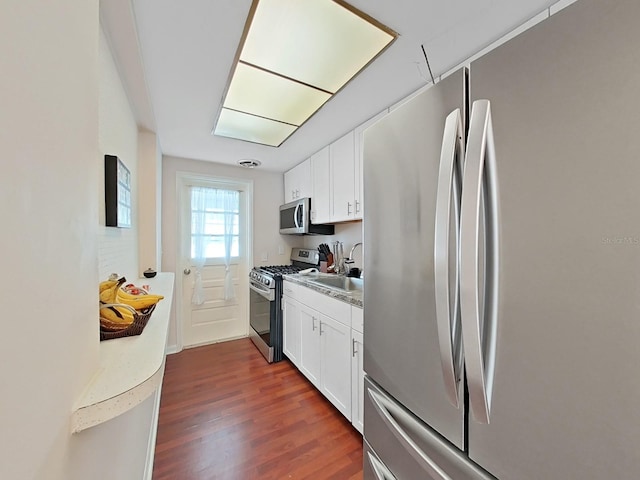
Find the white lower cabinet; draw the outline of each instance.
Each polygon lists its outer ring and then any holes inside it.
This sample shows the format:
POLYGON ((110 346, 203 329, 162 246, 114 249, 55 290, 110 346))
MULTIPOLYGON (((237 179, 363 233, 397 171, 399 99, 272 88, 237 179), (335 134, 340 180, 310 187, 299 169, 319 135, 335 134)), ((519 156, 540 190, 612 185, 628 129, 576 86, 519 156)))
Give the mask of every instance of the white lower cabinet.
POLYGON ((305 287, 285 281, 283 300, 284 310, 284 353, 321 393, 348 419, 352 420, 352 391, 354 379, 352 375, 352 350, 351 305, 305 287), (294 339, 298 340, 298 345, 293 345, 294 339))
POLYGON ((321 369, 320 318, 320 314, 314 310, 304 305, 300 305, 300 328, 301 332, 300 361, 299 369, 318 389, 322 390, 321 385, 321 369))
POLYGON ((351 374, 349 366, 351 362, 351 328, 331 318, 321 314, 320 321, 321 367, 321 391, 347 419, 351 420, 352 409, 351 400, 351 374))
POLYGON ((362 330, 363 322, 363 308, 352 307, 352 317, 351 364, 351 421, 354 427, 361 433, 363 433, 364 395, 363 341, 363 332, 357 329, 362 330))
POLYGON ((301 344, 300 333, 300 303, 287 295, 283 295, 282 310, 283 308, 283 352, 296 367, 300 368, 300 350, 301 344))

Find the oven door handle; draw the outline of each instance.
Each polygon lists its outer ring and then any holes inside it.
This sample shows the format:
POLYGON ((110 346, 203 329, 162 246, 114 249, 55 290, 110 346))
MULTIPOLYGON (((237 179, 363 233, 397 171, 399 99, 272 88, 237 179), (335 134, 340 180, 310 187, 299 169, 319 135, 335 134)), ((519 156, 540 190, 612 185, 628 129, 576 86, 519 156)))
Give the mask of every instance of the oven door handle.
POLYGON ((276 300, 275 299, 275 291, 271 289, 262 289, 252 283, 249 283, 249 288, 262 296, 266 299, 270 301, 276 300))

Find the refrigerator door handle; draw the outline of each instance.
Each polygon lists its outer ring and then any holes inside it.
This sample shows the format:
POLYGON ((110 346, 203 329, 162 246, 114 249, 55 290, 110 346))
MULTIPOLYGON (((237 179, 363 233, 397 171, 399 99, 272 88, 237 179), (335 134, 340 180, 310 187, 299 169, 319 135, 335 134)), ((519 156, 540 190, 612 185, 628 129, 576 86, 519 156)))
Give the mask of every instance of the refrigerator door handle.
POLYGON ((371 452, 367 452, 367 458, 369 462, 376 477, 376 480, 395 480, 395 478, 385 465, 377 459, 371 452))
POLYGON ((460 163, 464 156, 464 149, 461 110, 457 109, 447 116, 443 135, 437 189, 435 220, 434 258, 436 315, 442 370, 446 394, 451 404, 458 408, 460 404, 459 387, 463 369, 463 360, 459 313, 458 247, 459 243, 460 163), (450 266, 450 243, 452 208, 453 212, 456 249, 453 253, 455 257, 455 266, 452 273, 450 266), (451 275, 454 275, 453 292, 451 290, 451 275))
POLYGON ((462 331, 470 406, 476 422, 489 424, 494 377, 497 329, 499 235, 498 230, 498 200, 495 152, 490 104, 489 100, 478 100, 473 102, 469 128, 463 178, 460 225, 460 291, 462 331), (480 251, 481 211, 483 188, 485 209, 484 238, 485 252, 484 271, 480 273, 480 251), (480 312, 480 276, 484 277, 484 311, 480 312))
POLYGON ((432 459, 427 456, 394 418, 394 414, 405 417, 408 422, 416 422, 408 413, 404 412, 381 395, 368 387, 367 392, 377 412, 392 433, 403 447, 434 480, 452 480, 432 459))

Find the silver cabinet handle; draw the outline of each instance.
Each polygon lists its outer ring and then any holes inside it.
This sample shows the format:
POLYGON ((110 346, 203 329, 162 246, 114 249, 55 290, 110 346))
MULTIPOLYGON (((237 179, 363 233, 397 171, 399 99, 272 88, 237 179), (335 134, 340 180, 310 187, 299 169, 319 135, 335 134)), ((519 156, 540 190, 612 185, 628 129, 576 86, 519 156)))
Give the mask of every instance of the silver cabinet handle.
POLYGON ((370 452, 367 452, 367 458, 369 462, 376 477, 376 480, 395 480, 395 476, 389 471, 387 467, 370 452))
POLYGON ((473 102, 464 168, 461 206, 460 269, 460 287, 462 330, 470 405, 475 420, 480 423, 489 423, 493 386, 496 349, 497 327, 499 242, 498 225, 498 200, 495 151, 489 100, 478 100, 473 102), (484 316, 481 318, 479 285, 480 265, 480 211, 483 198, 483 183, 485 214, 484 230, 485 260, 484 316))
POLYGON ((352 205, 349 201, 348 204, 347 215, 351 215, 352 211, 351 213, 351 207, 352 205))
POLYGON ((295 198, 299 198, 300 194, 300 193, 299 189, 296 189, 295 192, 295 198))
POLYGON ((355 357, 358 352, 357 347, 357 342, 355 338, 352 338, 352 357, 355 357))
POLYGON ((408 413, 404 412, 391 402, 370 388, 367 388, 367 392, 372 402, 374 407, 386 425, 406 451, 413 457, 423 470, 429 473, 432 479, 437 480, 452 480, 433 460, 426 455, 423 451, 407 433, 395 419, 394 414, 402 417, 412 425, 415 421, 408 413))
POLYGON ((463 368, 462 364, 463 360, 459 314, 459 291, 458 264, 460 181, 460 163, 464 156, 463 129, 460 109, 456 109, 446 117, 441 152, 437 189, 435 221, 434 258, 436 316, 443 378, 448 399, 457 409, 460 405, 459 392, 459 383, 461 379, 463 368), (450 220, 454 218, 456 243, 454 272, 450 272, 450 220), (449 291, 453 274, 453 292, 449 291))
POLYGON ((356 200, 355 203, 355 212, 356 214, 360 212, 360 201, 356 200))
POLYGON ((320 320, 319 323, 319 335, 321 336, 323 333, 323 328, 322 330, 323 324, 322 320, 320 320))
POLYGON ((312 331, 315 331, 316 329, 316 320, 318 320, 314 317, 312 317, 312 331))

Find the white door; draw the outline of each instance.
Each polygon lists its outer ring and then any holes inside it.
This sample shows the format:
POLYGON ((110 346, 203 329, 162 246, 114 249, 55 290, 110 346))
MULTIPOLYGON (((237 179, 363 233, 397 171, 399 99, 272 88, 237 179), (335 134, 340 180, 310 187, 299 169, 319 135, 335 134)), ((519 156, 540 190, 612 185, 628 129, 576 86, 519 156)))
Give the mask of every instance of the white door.
POLYGON ((248 310, 248 271, 250 246, 249 237, 251 184, 227 180, 212 180, 184 176, 179 178, 181 243, 179 247, 182 261, 182 277, 181 316, 178 320, 178 331, 182 338, 180 344, 184 347, 213 343, 247 336, 249 327, 248 310), (230 275, 231 289, 225 285, 227 275, 230 275))

